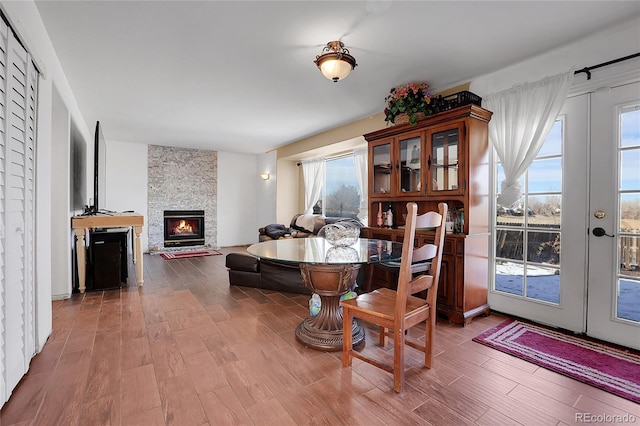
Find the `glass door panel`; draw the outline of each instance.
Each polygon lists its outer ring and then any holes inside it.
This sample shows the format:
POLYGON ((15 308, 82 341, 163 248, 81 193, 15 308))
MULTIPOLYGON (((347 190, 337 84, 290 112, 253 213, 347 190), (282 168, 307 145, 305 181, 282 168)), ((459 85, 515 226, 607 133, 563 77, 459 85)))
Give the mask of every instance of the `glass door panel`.
POLYGON ((450 128, 430 134, 431 151, 429 160, 430 166, 430 192, 438 192, 447 191, 457 193, 461 193, 461 177, 459 164, 460 160, 459 155, 460 150, 461 125, 454 128, 450 128))
POLYGON ((620 118, 620 132, 621 136, 619 154, 620 161, 619 194, 619 202, 620 210, 618 228, 618 267, 617 294, 615 318, 633 321, 640 324, 640 252, 639 248, 640 238, 640 109, 636 106, 622 111, 620 118))
POLYGON ((421 176, 421 139, 419 136, 406 139, 400 141, 400 193, 415 192, 420 192, 422 187, 421 176))
POLYGON ((389 194, 391 191, 391 175, 392 171, 391 154, 391 143, 386 143, 374 146, 372 150, 373 168, 373 180, 372 184, 373 192, 377 194, 389 194))
MULTIPOLYGON (((578 119, 586 116, 588 101, 585 96, 568 100, 535 159, 520 180, 523 190, 523 196, 513 204, 506 206, 496 205, 494 282, 489 302, 494 309, 539 322, 578 332, 583 331, 584 317, 584 283, 586 276, 584 264, 586 256, 585 213, 587 172, 585 166, 587 154, 584 148, 586 136, 586 125, 578 119)), ((498 163, 495 185, 498 191, 505 176, 502 167, 498 163)))

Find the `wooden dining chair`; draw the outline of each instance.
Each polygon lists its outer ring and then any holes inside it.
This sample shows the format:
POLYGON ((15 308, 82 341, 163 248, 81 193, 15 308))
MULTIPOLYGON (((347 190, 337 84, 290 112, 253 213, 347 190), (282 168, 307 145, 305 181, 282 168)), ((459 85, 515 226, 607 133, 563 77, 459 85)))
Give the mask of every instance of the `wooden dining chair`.
POLYGON ((369 293, 361 294, 356 298, 339 302, 343 312, 343 324, 352 324, 353 319, 357 318, 379 326, 379 344, 384 347, 387 342, 387 337, 392 337, 394 342, 393 355, 393 366, 380 360, 365 356, 353 349, 351 326, 343 326, 343 346, 342 361, 343 367, 351 366, 354 357, 394 374, 394 391, 401 392, 404 387, 404 358, 405 344, 424 352, 424 365, 431 369, 432 361, 433 343, 436 315, 437 290, 440 272, 447 211, 449 207, 444 203, 438 204, 438 212, 433 211, 417 216, 417 204, 410 202, 407 206, 407 216, 397 290, 382 288, 369 293), (415 228, 431 228, 435 228, 434 244, 415 246, 415 228), (411 328, 426 321, 425 344, 405 333, 411 328), (431 259, 430 269, 427 274, 414 276, 411 269, 411 263, 431 259), (413 295, 424 290, 428 290, 426 300, 413 295))

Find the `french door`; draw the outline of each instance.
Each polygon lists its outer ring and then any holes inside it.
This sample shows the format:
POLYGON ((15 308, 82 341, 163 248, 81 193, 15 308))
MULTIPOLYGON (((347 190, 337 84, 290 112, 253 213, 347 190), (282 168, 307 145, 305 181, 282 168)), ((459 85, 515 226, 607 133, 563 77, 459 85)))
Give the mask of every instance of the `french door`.
MULTIPOLYGON (((522 180, 525 193, 518 213, 497 207, 494 246, 495 267, 489 301, 493 309, 634 348, 640 348, 640 272, 638 268, 640 237, 640 82, 624 84, 568 98, 547 141, 522 180)), ((497 180, 501 179, 499 165, 497 180)))
POLYGON ((591 95, 591 135, 592 139, 590 177, 588 292, 587 314, 587 334, 597 338, 640 349, 640 145, 640 83, 636 82, 596 92, 591 95))
MULTIPOLYGON (((583 332, 585 327, 586 273, 587 254, 586 215, 588 169, 588 150, 585 146, 588 136, 587 130, 588 96, 584 95, 567 99, 551 131, 539 153, 521 180, 524 193, 518 205, 507 208, 498 206, 496 212, 493 285, 489 295, 489 303, 492 309, 576 332, 583 332)), ((504 177, 499 164, 497 169, 496 188, 504 177)))

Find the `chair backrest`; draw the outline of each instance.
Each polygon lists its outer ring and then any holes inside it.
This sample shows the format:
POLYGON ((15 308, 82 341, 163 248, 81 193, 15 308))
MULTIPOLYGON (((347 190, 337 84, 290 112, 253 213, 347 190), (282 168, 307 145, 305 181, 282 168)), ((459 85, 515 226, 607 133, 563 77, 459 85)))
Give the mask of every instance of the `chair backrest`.
POLYGON ((396 304, 396 319, 402 319, 406 310, 406 301, 408 296, 429 288, 427 300, 431 307, 435 309, 437 298, 437 290, 440 274, 446 219, 448 208, 446 203, 438 203, 438 212, 431 211, 418 216, 416 203, 410 202, 407 206, 407 216, 403 244, 402 256, 398 280, 396 304), (415 245, 415 234, 416 228, 435 228, 435 236, 433 244, 415 245), (412 263, 431 259, 430 273, 426 275, 420 275, 414 278, 412 274, 412 263))

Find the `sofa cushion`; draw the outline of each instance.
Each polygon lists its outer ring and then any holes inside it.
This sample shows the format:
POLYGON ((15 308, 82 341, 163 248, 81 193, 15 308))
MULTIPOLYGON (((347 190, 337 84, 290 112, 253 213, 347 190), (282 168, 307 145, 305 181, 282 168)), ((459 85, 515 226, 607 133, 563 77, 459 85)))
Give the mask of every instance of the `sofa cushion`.
POLYGON ((238 271, 253 272, 259 272, 259 260, 255 257, 247 254, 239 253, 229 253, 226 257, 225 262, 225 266, 230 269, 238 271))

